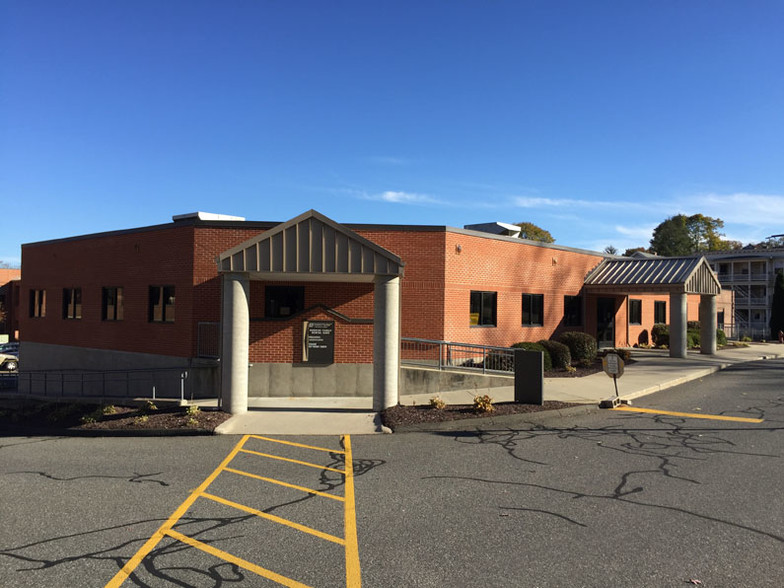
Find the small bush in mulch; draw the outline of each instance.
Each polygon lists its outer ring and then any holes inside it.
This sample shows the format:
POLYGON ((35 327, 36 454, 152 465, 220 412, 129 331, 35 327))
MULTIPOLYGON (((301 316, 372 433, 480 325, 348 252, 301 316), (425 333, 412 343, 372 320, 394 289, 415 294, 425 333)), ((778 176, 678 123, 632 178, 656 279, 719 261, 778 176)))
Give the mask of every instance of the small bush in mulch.
POLYGON ((212 431, 231 416, 227 413, 213 410, 194 410, 195 407, 183 407, 177 406, 160 408, 149 402, 141 407, 89 404, 74 402, 50 402, 34 400, 9 400, 0 402, 0 430, 27 429, 38 431, 51 431, 55 434, 59 431, 144 430, 161 430, 184 429, 212 431))

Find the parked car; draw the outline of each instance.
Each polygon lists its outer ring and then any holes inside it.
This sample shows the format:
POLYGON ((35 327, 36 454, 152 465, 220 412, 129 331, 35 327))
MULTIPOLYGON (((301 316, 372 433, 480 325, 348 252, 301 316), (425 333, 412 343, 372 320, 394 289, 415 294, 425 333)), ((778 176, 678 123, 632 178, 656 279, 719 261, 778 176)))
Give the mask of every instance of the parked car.
POLYGON ((0 353, 0 370, 5 371, 17 371, 19 363, 18 356, 4 353, 0 353))
POLYGON ((19 352, 19 342, 7 342, 9 343, 0 344, 0 354, 4 354, 13 355, 18 358, 19 352))

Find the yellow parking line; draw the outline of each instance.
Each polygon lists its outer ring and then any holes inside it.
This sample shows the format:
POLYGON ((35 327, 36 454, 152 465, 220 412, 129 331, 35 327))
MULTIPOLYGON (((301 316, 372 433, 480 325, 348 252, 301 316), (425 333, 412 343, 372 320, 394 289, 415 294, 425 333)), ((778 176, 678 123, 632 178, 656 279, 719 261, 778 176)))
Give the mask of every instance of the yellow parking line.
POLYGON ((214 471, 190 495, 159 528, 114 577, 105 587, 110 588, 119 587, 141 562, 157 545, 163 537, 186 512, 199 496, 217 477, 223 468, 227 466, 234 458, 241 449, 242 445, 246 442, 249 436, 245 435, 241 440, 214 471))
POLYGON ((301 583, 276 573, 257 565, 237 557, 231 554, 172 530, 167 530, 166 534, 177 540, 189 545, 216 557, 229 562, 263 577, 274 581, 280 584, 294 588, 309 588, 308 585, 301 583))
POLYGON ((620 405, 612 410, 621 411, 634 412, 692 418, 726 421, 752 423, 762 423, 765 419, 760 419, 741 417, 735 417, 720 415, 715 415, 695 413, 676 412, 642 408, 637 408, 624 405, 620 405))
POLYGON ((252 478, 278 485, 298 490, 304 492, 339 501, 345 501, 344 497, 319 491, 311 489, 301 486, 262 476, 227 467, 225 471, 252 478))
POLYGON ((206 498, 225 505, 246 512, 282 525, 290 527, 300 531, 341 545, 345 544, 344 539, 335 536, 294 522, 229 500, 207 493, 203 493, 202 497, 206 498))
POLYGON ((271 442, 299 447, 314 450, 327 452, 332 453, 344 454, 346 452, 343 451, 327 448, 316 446, 307 445, 294 442, 270 438, 262 436, 255 435, 251 435, 252 438, 271 442))
POLYGON ((326 470, 344 474, 343 470, 329 467, 313 463, 283 457, 250 450, 242 449, 241 452, 244 453, 256 455, 273 459, 303 465, 322 470, 326 470))
POLYGON ((115 588, 121 586, 148 555, 167 536, 286 586, 303 587, 307 586, 173 530, 174 526, 200 496, 344 546, 346 567, 346 584, 348 588, 361 588, 361 578, 356 521, 353 461, 349 434, 342 436, 340 441, 345 451, 340 451, 249 435, 245 435, 220 464, 188 497, 128 561, 107 584, 107 588, 115 588), (223 470, 344 502, 344 538, 337 537, 208 493, 207 489, 223 470), (240 452, 271 458, 338 473, 344 475, 345 489, 343 497, 333 495, 231 468, 227 466, 240 452), (244 449, 244 445, 250 437, 264 440, 345 455, 344 470, 244 449))
POLYGON ((361 584, 361 579, 356 521, 353 464, 350 436, 346 435, 341 438, 345 452, 345 469, 344 473, 345 479, 345 534, 346 584, 348 588, 359 588, 361 584))

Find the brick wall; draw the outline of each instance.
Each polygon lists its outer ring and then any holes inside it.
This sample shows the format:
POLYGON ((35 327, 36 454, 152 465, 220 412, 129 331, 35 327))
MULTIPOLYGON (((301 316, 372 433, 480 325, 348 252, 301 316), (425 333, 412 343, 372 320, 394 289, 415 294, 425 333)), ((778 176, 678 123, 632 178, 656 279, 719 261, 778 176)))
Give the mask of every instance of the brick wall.
POLYGON ((251 282, 250 305, 251 324, 250 329, 250 362, 297 363, 302 361, 303 320, 326 320, 335 322, 335 346, 334 357, 335 363, 373 363, 373 325, 365 322, 373 319, 373 285, 364 283, 289 282, 251 282), (264 291, 266 285, 292 285, 305 287, 305 307, 307 311, 290 319, 264 319, 265 298, 264 291), (321 305, 342 315, 342 317, 325 311, 321 305))
POLYGON ((445 325, 445 340, 505 346, 521 341, 534 341, 551 338, 556 331, 563 330, 564 295, 580 296, 585 275, 602 260, 602 256, 537 246, 522 242, 506 241, 450 232, 446 234, 445 325), (497 292, 497 327, 470 326, 470 294, 472 290, 497 292), (543 326, 522 326, 522 295, 524 294, 543 294, 544 316, 543 326))
POLYGON ((401 336, 443 340, 445 325, 444 307, 445 293, 443 287, 445 272, 445 241, 446 235, 445 231, 409 230, 356 230, 359 234, 401 258, 405 264, 404 277, 401 281, 401 336))

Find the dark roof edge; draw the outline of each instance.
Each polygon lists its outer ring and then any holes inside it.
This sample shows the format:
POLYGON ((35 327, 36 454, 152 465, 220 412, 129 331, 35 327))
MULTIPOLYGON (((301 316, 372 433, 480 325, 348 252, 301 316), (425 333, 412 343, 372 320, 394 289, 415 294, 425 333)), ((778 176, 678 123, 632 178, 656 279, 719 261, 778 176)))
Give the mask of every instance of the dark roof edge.
MULTIPOLYGON (((186 218, 168 223, 135 228, 115 230, 27 243, 21 247, 31 247, 89 239, 110 237, 164 230, 182 227, 201 227, 268 230, 281 224, 283 222, 267 221, 251 221, 203 220, 196 218, 186 218)), ((457 228, 443 225, 366 224, 358 223, 338 223, 353 231, 368 231, 433 232, 451 233, 516 243, 522 243, 532 246, 560 251, 580 253, 601 257, 609 257, 605 254, 600 252, 550 243, 546 243, 466 229, 457 228)))
POLYGON ((163 224, 101 232, 27 243, 23 243, 22 247, 45 245, 89 239, 110 237, 163 230, 182 227, 201 227, 251 229, 267 230, 281 223, 261 221, 207 221, 196 219, 183 219, 163 224))
POLYGON ((550 243, 535 241, 516 237, 499 235, 466 229, 462 229, 450 227, 445 227, 447 232, 472 236, 476 236, 490 239, 511 242, 522 243, 537 247, 562 251, 569 252, 581 253, 604 258, 613 257, 600 252, 550 243))

